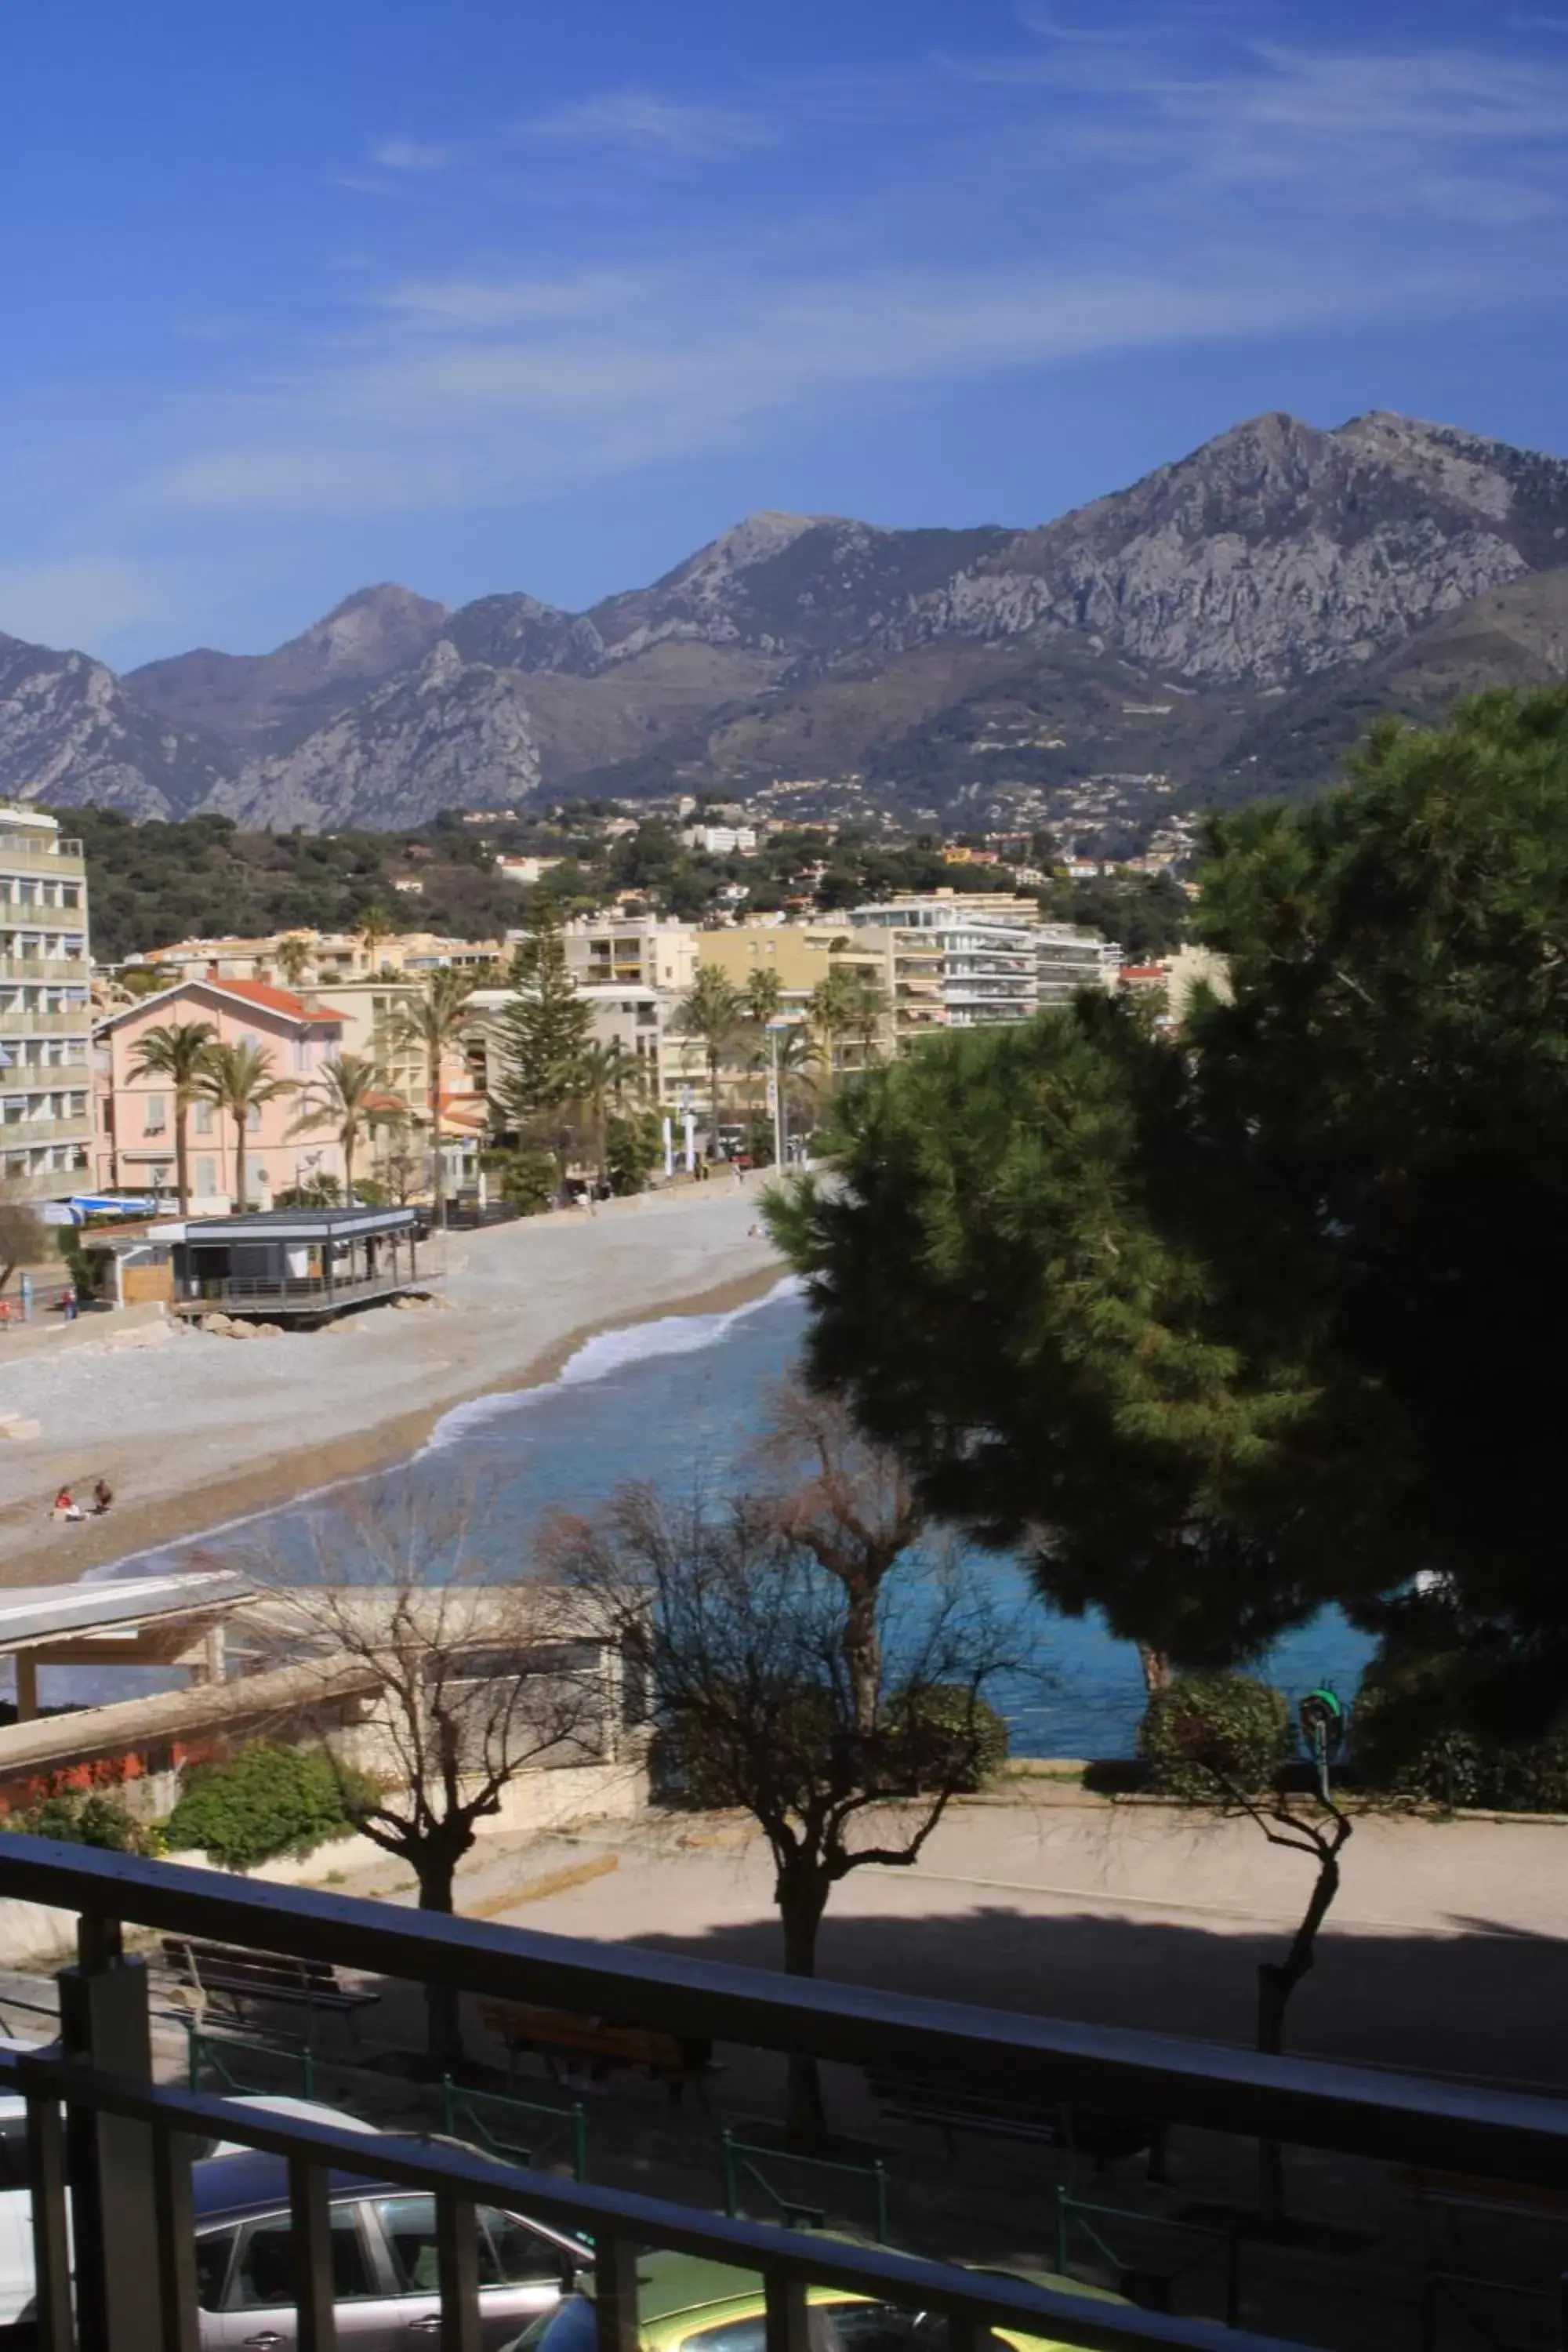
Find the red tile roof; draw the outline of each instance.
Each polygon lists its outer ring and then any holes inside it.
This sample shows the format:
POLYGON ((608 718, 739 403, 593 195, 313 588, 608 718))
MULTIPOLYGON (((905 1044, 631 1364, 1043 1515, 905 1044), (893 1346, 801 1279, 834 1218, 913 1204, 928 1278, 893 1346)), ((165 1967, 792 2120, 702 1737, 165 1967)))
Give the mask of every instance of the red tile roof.
POLYGON ((297 994, 265 982, 225 977, 205 979, 199 982, 222 993, 238 997, 298 1022, 316 1026, 341 1028, 341 1016, 328 1012, 311 1012, 297 994))

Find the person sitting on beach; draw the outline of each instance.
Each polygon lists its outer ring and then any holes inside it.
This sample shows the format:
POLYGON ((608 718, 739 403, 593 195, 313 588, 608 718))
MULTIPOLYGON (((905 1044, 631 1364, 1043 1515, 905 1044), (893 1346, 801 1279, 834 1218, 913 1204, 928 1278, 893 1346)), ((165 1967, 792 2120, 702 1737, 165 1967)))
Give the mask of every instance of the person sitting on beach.
POLYGON ((68 1486, 62 1486, 57 1495, 52 1516, 56 1521, 80 1522, 85 1516, 80 1507, 75 1501, 68 1486))
POLYGON ((108 1511, 113 1501, 112 1491, 105 1479, 100 1476, 94 1485, 92 1500, 94 1515, 102 1516, 108 1511))

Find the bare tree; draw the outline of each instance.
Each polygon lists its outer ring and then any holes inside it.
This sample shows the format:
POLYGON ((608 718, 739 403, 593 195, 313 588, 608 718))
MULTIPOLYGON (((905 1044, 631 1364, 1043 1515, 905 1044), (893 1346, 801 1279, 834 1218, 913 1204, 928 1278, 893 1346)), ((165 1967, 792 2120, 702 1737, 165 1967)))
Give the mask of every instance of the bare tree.
MULTIPOLYGON (((1005 1739, 983 1688, 1009 1661, 981 1592, 918 1565, 879 1580, 874 1649, 878 1673, 868 1722, 851 1664, 847 1587, 782 1525, 778 1496, 733 1496, 721 1502, 668 1503, 649 1486, 624 1486, 594 1519, 559 1517, 544 1529, 541 1555, 552 1580, 590 1600, 605 1636, 619 1643, 643 1681, 667 1783, 688 1803, 743 1809, 757 1822, 770 1848, 786 1972, 815 1975, 819 1929, 834 1885, 863 1865, 914 1866, 954 1795, 977 1786, 1005 1739)), ((826 2128, 816 2060, 791 2057, 788 2131, 795 2146, 820 2145, 826 2128)))
POLYGON ((0 1291, 4 1290, 16 1266, 41 1262, 52 1238, 31 1203, 0 1186, 0 1291))
POLYGON ((864 1439, 842 1402, 790 1381, 778 1391, 760 1454, 761 1465, 781 1481, 775 1512, 780 1529, 808 1550, 844 1591, 846 1658, 859 1729, 868 1732, 875 1727, 881 1678, 877 1609, 884 1579, 921 1536, 927 1519, 907 1468, 896 1454, 864 1439))
MULTIPOLYGON (((296 1685, 285 1703, 290 1723, 308 1727, 337 1765, 346 1813, 363 1835, 413 1870, 421 1909, 451 1914, 458 1867, 518 1776, 529 1768, 613 1759, 618 1747, 618 1681, 579 1601, 531 1580, 495 1583, 489 1562, 509 1553, 492 1513, 469 1492, 453 1496, 417 1475, 357 1485, 268 1542, 220 1554, 262 1589, 239 1633, 256 1666, 291 1667, 296 1685)), ((460 2053, 457 1997, 434 1985, 426 1989, 431 2060, 445 2069, 460 2053)))

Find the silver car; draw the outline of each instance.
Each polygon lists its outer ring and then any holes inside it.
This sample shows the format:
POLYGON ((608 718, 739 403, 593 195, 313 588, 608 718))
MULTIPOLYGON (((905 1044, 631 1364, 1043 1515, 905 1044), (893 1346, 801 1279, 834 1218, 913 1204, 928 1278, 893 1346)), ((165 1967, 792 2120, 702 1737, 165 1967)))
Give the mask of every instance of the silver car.
MULTIPOLYGON (((235 2352, 291 2352, 297 2338, 286 2168, 280 2159, 258 2154, 218 2158, 194 2168, 197 2279, 204 2345, 235 2352)), ((336 2329, 346 2352, 437 2352, 440 2324, 434 2196, 334 2174, 330 2196, 336 2329)), ((542 2223, 488 2206, 477 2213, 481 2336, 488 2352, 498 2352, 536 2317, 550 2311, 593 2260, 591 2247, 542 2223)))

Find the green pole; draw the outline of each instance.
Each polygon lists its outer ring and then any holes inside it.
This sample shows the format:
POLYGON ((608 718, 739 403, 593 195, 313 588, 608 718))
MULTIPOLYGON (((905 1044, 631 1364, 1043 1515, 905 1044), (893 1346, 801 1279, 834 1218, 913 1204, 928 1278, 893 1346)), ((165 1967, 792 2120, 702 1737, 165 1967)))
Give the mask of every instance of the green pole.
POLYGON ((583 2102, 576 2102, 572 2109, 573 2126, 574 2166, 574 2177, 579 2185, 587 2184, 588 2175, 586 2113, 583 2102))
POLYGON ((876 2209, 876 2232, 879 2243, 888 2243, 889 2240, 888 2189, 885 2161, 879 2157, 874 2161, 876 2209))
POLYGON ((1056 2190, 1055 2268, 1058 2275, 1068 2276, 1068 2193, 1065 2185, 1058 2184, 1056 2190))
POLYGON ((726 2219, 738 2219, 738 2185, 737 2168, 732 2132, 727 2128, 721 2133, 726 2219))
POLYGON ((307 2100, 313 2100, 315 2096, 315 2054, 312 2047, 308 2043, 303 2054, 303 2070, 304 2095, 307 2100))
POLYGON ((194 2021, 187 2021, 187 2089, 195 2094, 200 2090, 200 2032, 194 2021))
POLYGON ((448 2073, 441 2077, 441 2095, 442 2132, 447 2137, 457 2137, 454 2081, 448 2073))

